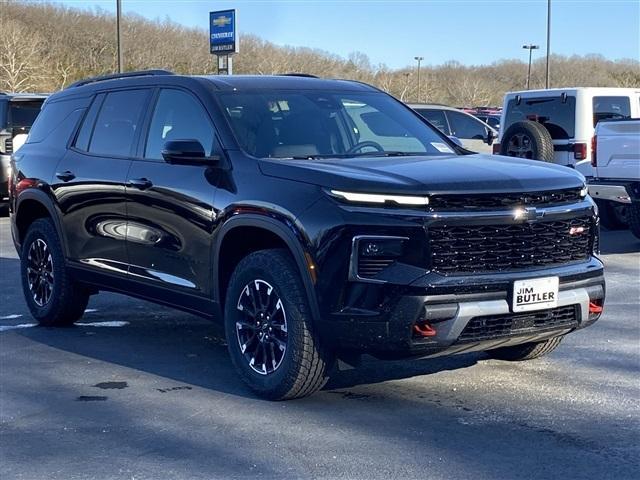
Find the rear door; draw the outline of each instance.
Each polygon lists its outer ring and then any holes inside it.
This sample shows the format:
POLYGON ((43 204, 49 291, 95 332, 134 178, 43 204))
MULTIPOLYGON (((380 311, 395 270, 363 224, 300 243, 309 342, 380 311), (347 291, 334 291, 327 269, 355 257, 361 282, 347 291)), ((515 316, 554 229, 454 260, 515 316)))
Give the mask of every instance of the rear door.
POLYGON ((139 148, 140 157, 134 161, 129 172, 126 189, 128 202, 128 226, 127 247, 131 261, 130 276, 149 286, 150 295, 157 295, 164 287, 174 293, 194 294, 209 297, 212 266, 211 243, 214 220, 213 201, 219 172, 204 165, 181 165, 165 163, 160 152, 168 140, 195 139, 201 143, 207 155, 219 150, 212 120, 200 100, 190 92, 175 88, 164 88, 156 91, 145 134, 139 148))
POLYGON ((554 145, 554 163, 565 165, 575 165, 574 149, 576 126, 576 95, 560 94, 560 95, 519 98, 520 94, 509 100, 506 106, 505 122, 502 126, 502 133, 506 132, 509 126, 516 122, 529 120, 541 123, 550 134, 554 145))
POLYGON ((71 148, 58 165, 52 189, 60 207, 68 245, 68 258, 72 262, 97 271, 126 275, 128 264, 126 248, 126 227, 125 182, 138 139, 143 112, 150 96, 150 89, 133 89, 97 94, 86 114, 71 148))
POLYGON ((484 123, 472 116, 464 113, 452 110, 447 110, 446 113, 451 129, 451 134, 461 140, 463 146, 469 150, 476 152, 490 154, 492 153, 492 147, 486 143, 485 139, 487 138, 488 128, 484 123))

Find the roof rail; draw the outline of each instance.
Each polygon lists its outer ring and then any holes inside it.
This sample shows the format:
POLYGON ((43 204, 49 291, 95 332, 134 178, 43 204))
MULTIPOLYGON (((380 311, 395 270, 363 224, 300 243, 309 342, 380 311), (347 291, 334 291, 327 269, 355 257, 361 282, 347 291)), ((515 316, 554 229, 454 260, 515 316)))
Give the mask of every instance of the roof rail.
POLYGON ((281 76, 291 76, 296 77, 315 78, 321 78, 317 76, 312 74, 300 73, 283 73, 285 74, 281 74, 281 76))
POLYGON ((113 74, 106 75, 94 77, 87 79, 78 81, 66 87, 67 89, 81 86, 93 83, 102 81, 122 78, 126 78, 148 76, 175 75, 174 73, 167 70, 158 69, 154 70, 136 71, 113 74))

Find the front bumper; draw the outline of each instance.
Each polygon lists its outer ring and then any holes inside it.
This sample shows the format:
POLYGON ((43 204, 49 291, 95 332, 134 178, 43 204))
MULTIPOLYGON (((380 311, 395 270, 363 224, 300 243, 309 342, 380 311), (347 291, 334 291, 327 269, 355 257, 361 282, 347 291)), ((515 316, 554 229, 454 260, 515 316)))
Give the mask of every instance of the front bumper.
POLYGON ((414 287, 408 290, 396 291, 396 297, 376 312, 353 309, 347 309, 333 314, 330 321, 324 322, 325 336, 330 336, 338 350, 372 354, 383 357, 434 356, 489 349, 510 345, 538 341, 564 334, 591 325, 601 316, 590 312, 590 302, 603 306, 605 294, 605 284, 601 262, 594 257, 589 263, 564 268, 564 274, 558 271, 545 270, 514 275, 492 275, 494 282, 468 284, 462 289, 463 283, 426 287, 414 287), (560 286, 558 308, 575 306, 575 322, 539 326, 521 321, 524 316, 552 311, 546 310, 516 314, 511 312, 511 287, 515 279, 560 275, 560 286), (514 320, 510 328, 494 336, 485 336, 477 341, 461 335, 472 321, 492 316, 504 317, 505 321, 514 320), (428 322, 435 332, 433 336, 424 337, 416 336, 414 326, 434 317, 428 322))

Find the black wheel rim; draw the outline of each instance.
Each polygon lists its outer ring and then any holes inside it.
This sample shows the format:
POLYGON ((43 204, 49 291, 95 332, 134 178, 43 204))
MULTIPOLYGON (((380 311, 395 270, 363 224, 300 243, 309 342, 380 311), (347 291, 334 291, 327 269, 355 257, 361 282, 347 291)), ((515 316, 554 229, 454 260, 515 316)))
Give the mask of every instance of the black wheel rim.
POLYGON ((51 297, 54 283, 53 262, 52 257, 47 244, 43 239, 36 239, 29 247, 27 262, 27 279, 30 291, 33 299, 36 304, 41 307, 47 304, 51 297))
POLYGON ((533 159, 533 144, 532 140, 530 136, 525 134, 515 134, 511 136, 508 142, 507 149, 507 155, 515 157, 533 159))
POLYGON ((267 375, 276 371, 283 361, 287 346, 287 324, 286 313, 282 301, 273 287, 264 280, 256 279, 245 286, 240 295, 237 304, 237 309, 240 313, 240 318, 236 322, 236 333, 241 353, 251 369, 260 375, 267 375))

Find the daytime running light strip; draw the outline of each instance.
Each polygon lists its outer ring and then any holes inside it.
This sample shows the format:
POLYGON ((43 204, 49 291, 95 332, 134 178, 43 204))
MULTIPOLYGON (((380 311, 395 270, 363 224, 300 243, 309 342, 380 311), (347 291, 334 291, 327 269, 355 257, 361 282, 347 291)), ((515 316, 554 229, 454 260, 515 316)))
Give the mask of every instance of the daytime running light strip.
POLYGON ((348 201, 357 202, 384 204, 387 202, 394 202, 400 205, 413 205, 415 206, 428 205, 429 201, 428 197, 416 196, 391 195, 379 194, 374 194, 351 192, 346 192, 335 190, 331 190, 331 194, 342 198, 348 201))

